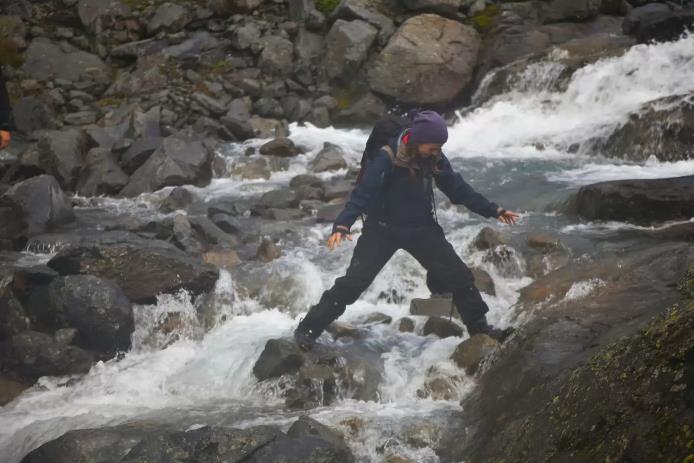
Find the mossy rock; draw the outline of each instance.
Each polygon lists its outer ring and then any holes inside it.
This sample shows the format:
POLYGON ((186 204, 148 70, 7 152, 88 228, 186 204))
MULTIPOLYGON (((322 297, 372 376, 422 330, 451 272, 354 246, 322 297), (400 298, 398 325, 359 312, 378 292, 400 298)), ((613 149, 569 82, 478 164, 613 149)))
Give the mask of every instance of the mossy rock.
POLYGON ((315 5, 316 9, 325 15, 331 14, 339 4, 341 0, 316 0, 315 5))

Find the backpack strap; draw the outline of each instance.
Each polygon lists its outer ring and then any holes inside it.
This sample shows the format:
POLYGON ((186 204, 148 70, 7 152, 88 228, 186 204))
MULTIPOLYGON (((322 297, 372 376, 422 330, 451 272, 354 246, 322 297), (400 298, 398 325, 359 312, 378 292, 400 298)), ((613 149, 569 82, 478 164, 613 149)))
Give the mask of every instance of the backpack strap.
POLYGON ((386 152, 390 159, 393 164, 395 164, 395 160, 396 158, 395 154, 392 149, 389 145, 385 145, 380 149, 382 149, 386 152))

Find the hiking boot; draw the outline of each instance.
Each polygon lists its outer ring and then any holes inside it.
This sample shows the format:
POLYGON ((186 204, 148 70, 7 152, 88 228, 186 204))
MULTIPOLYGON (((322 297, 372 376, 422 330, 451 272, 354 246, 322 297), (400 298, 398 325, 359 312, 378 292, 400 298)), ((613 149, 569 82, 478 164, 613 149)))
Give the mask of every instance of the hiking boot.
POLYGON ((313 330, 302 327, 300 323, 295 330, 293 336, 296 343, 300 349, 304 351, 311 351, 316 343, 317 336, 313 330))
POLYGON ((477 334, 486 334, 500 343, 503 343, 515 330, 512 326, 504 329, 497 328, 488 324, 485 316, 471 323, 466 323, 466 325, 468 332, 471 337, 477 334))

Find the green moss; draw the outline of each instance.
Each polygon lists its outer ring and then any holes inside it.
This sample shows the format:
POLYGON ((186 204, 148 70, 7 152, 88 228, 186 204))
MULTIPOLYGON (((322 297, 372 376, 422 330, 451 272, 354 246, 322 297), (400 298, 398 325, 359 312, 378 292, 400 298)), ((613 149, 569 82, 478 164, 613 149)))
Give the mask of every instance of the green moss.
POLYGON ((315 0, 315 6, 317 10, 326 15, 328 15, 333 12, 340 2, 340 0, 315 0))
POLYGON ((501 11, 500 6, 494 4, 487 7, 483 10, 479 12, 472 16, 472 24, 480 33, 484 33, 488 31, 492 26, 496 17, 501 11))

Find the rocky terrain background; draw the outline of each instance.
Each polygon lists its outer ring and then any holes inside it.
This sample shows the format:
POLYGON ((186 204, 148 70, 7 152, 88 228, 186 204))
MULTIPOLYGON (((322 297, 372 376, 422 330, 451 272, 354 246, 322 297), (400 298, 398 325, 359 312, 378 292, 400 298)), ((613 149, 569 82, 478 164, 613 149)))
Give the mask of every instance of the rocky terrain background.
MULTIPOLYGON (((185 289, 195 295, 210 295, 221 269, 234 269, 243 261, 269 262, 281 254, 274 240, 287 222, 308 217, 328 223, 338 213, 354 183, 354 168, 342 179, 326 182, 312 175, 298 175, 288 185, 248 203, 204 203, 189 190, 175 187, 159 202, 162 213, 184 210, 161 219, 143 219, 86 209, 96 196, 133 197, 168 187, 207 186, 214 176, 236 175, 248 179, 267 178, 303 150, 287 138, 289 122, 304 122, 319 126, 367 127, 390 109, 431 108, 446 112, 480 104, 509 89, 516 74, 551 54, 561 54, 566 73, 555 84, 561 88, 576 69, 605 57, 618 56, 637 43, 675 39, 694 19, 694 11, 684 2, 647 3, 639 0, 557 0, 516 2, 453 0, 179 0, 5 0, 0 7, 0 38, 12 38, 19 46, 20 56, 0 56, 13 103, 15 132, 12 145, 0 158, 0 404, 6 404, 41 377, 86 373, 96 361, 110 359, 129 348, 133 329, 133 304, 152 303, 157 295, 185 289), (228 166, 217 153, 224 143, 270 137, 255 156, 228 166), (26 265, 21 250, 57 250, 46 264, 26 265)), ((528 244, 529 273, 537 280, 523 292, 521 304, 540 311, 503 350, 478 339, 458 351, 459 365, 479 377, 479 387, 466 404, 466 416, 437 450, 443 461, 640 461, 687 461, 691 436, 691 291, 680 297, 675 287, 691 269, 694 228, 692 223, 635 234, 649 242, 586 266, 574 261, 552 237, 536 236, 528 244), (578 275, 603 275, 610 286, 589 305, 559 303, 578 275), (490 367, 478 370, 481 359, 495 351, 490 367), (599 434, 620 435, 600 446, 599 434), (614 399, 590 409, 604 393, 614 399), (661 371, 658 382, 644 372, 661 371), (640 426, 630 425, 624 417, 633 416, 640 426), (661 317, 643 330, 652 316, 661 317)), ((176 430, 138 431, 131 427, 69 433, 27 456, 26 462, 53 461, 55 449, 76 449, 95 461, 128 451, 125 461, 143 461, 171 447, 185 457, 205 461, 200 448, 213 442, 228 461, 269 461, 273 454, 294 455, 296 461, 351 461, 344 442, 318 423, 301 419, 286 434, 278 429, 200 429, 185 437, 176 430)), ((607 182, 584 187, 558 208, 587 220, 618 220, 649 226, 694 217, 694 177, 673 179, 607 182)), ((691 95, 675 102, 655 101, 609 137, 574 148, 642 162, 651 152, 664 162, 694 157, 694 102, 691 95)), ((350 373, 329 351, 308 359, 281 340, 270 342, 253 371, 259 380, 295 374, 298 386, 287 396, 287 408, 311 408, 334 384, 316 392, 311 379, 333 377, 350 382, 350 373)), ((310 166, 315 173, 348 167, 339 147, 327 143, 310 166)), ((460 329, 442 319, 436 302, 426 334, 460 335, 460 329)), ((494 248, 503 239, 487 231, 476 242, 480 249, 494 248)), ((372 401, 378 371, 372 381, 355 395, 372 401)), ((494 291, 490 276, 478 273, 475 278, 484 291, 494 291)), ((445 394, 446 382, 433 383, 422 395, 445 394)), ((355 335, 354 327, 336 325, 335 337, 355 335)), ((175 318, 162 322, 161 331, 171 331, 182 323, 175 318)), ((211 326, 210 314, 201 310, 199 329, 211 326)), ((64 462, 78 458, 65 450, 64 462)), ((355 363, 363 352, 349 353, 355 363)))

